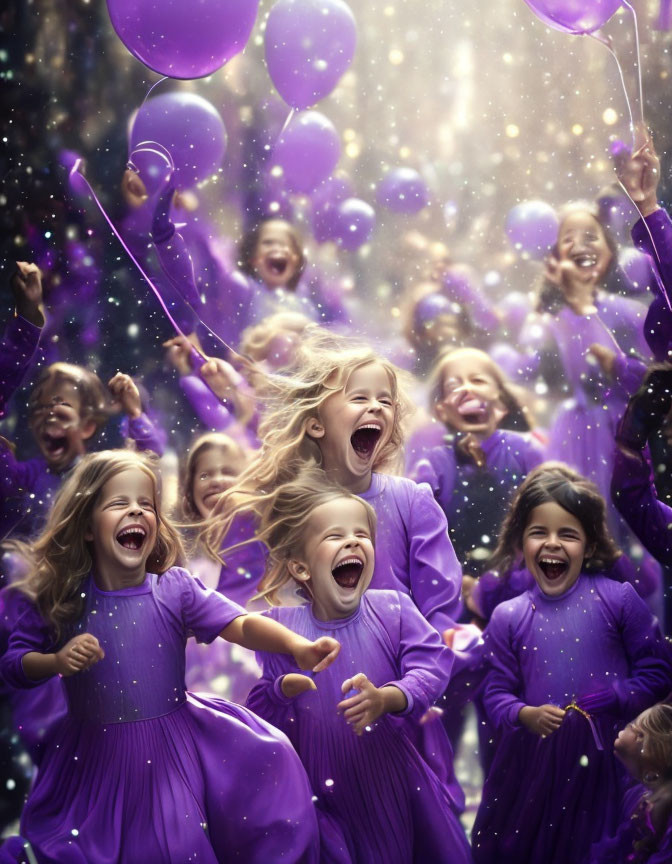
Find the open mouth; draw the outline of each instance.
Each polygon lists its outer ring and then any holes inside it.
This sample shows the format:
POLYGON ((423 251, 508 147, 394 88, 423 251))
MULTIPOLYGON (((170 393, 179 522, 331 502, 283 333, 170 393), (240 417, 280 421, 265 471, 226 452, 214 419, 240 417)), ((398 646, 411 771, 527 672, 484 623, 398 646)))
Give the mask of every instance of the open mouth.
POLYGON ((458 412, 462 420, 470 424, 481 424, 487 422, 488 418, 487 405, 482 401, 474 397, 468 397, 460 402, 457 407, 458 412))
POLYGON ((44 447, 49 456, 53 458, 57 458, 61 456, 66 452, 68 444, 66 436, 57 436, 45 435, 43 439, 44 447))
POLYGON ((273 273, 278 276, 283 276, 287 270, 288 264, 288 260, 283 257, 273 257, 267 259, 267 268, 273 273))
POLYGON ((339 587, 347 589, 355 589, 359 582, 364 566, 363 562, 355 557, 351 557, 344 560, 335 566, 332 571, 332 575, 339 587))
POLYGON ((382 429, 378 424, 373 423, 362 426, 355 430, 350 439, 352 447, 359 456, 364 459, 370 459, 382 434, 382 429))
POLYGON ((146 531, 142 528, 138 526, 123 529, 116 537, 117 542, 122 546, 127 549, 135 551, 139 550, 142 546, 146 537, 146 531))
POLYGON ((597 262, 597 258, 594 254, 588 253, 581 253, 571 257, 576 266, 580 268, 591 268, 596 266, 597 262))
POLYGON ((549 581, 554 581, 560 579, 567 571, 569 567, 568 563, 560 559, 545 556, 539 559, 538 564, 539 567, 549 581))

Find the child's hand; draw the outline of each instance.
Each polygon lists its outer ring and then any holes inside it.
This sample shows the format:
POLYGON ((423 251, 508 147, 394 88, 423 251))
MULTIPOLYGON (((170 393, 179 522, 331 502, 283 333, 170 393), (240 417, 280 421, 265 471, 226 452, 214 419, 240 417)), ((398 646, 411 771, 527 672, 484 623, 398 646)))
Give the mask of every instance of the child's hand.
POLYGON ((163 343, 163 347, 167 349, 166 354, 168 360, 181 376, 189 375, 193 371, 192 362, 192 356, 193 346, 190 340, 185 336, 179 335, 163 343))
POLYGON ((341 689, 344 694, 354 689, 359 691, 356 695, 342 701, 337 706, 337 711, 342 712, 347 722, 353 726, 354 732, 358 735, 362 735, 366 727, 371 725, 386 712, 386 703, 382 688, 377 688, 362 672, 343 682, 341 689))
POLYGON ((593 356, 599 365, 603 373, 609 378, 613 377, 616 355, 614 351, 598 343, 594 343, 588 348, 588 353, 593 356))
POLYGON ((133 380, 129 375, 122 373, 118 373, 107 383, 113 397, 114 401, 120 404, 123 411, 132 419, 138 418, 142 413, 142 406, 139 391, 133 380))
POLYGON ((643 145, 628 157, 616 159, 616 169, 618 178, 630 197, 637 206, 643 216, 647 216, 658 209, 657 196, 657 190, 660 178, 660 162, 655 150, 650 134, 646 133, 646 139, 643 145))
POLYGON ((324 670, 335 660, 340 650, 340 643, 336 640, 330 637, 322 637, 312 642, 303 639, 300 645, 293 651, 293 655, 299 668, 306 670, 311 670, 316 673, 324 670))
POLYGON ((97 638, 91 634, 85 633, 73 638, 55 654, 57 673, 65 678, 89 668, 105 656, 97 638))
POLYGON ((236 389, 239 378, 238 374, 229 363, 220 358, 209 358, 200 369, 200 375, 214 393, 221 399, 228 399, 233 400, 236 395, 236 389))
POLYGON ((560 726, 564 718, 566 712, 557 706, 547 704, 538 707, 526 706, 520 710, 518 718, 522 724, 532 732, 542 737, 546 737, 556 731, 560 726))
POLYGON ((43 294, 40 269, 33 263, 16 261, 17 268, 11 279, 11 285, 18 314, 36 326, 43 327, 45 322, 42 313, 39 308, 43 301, 43 294))
POLYGON ((310 677, 296 673, 288 673, 282 678, 281 687, 283 694, 287 698, 294 698, 304 692, 317 689, 315 682, 310 677))

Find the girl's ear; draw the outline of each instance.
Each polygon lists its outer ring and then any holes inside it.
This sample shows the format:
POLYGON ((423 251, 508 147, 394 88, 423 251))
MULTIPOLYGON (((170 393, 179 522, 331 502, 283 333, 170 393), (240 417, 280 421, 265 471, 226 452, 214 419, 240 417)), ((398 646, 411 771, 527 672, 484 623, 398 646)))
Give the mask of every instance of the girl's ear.
POLYGON ((93 436, 96 431, 96 423, 92 420, 87 420, 82 423, 81 428, 81 436, 83 440, 88 440, 93 436))
POLYGON ((287 566, 292 577, 298 581, 303 582, 308 582, 310 579, 310 574, 306 564, 296 559, 291 559, 287 562, 287 566))
POLYGON ((319 439, 325 436, 325 428, 316 417, 311 417, 307 422, 305 428, 306 433, 310 438, 319 439))

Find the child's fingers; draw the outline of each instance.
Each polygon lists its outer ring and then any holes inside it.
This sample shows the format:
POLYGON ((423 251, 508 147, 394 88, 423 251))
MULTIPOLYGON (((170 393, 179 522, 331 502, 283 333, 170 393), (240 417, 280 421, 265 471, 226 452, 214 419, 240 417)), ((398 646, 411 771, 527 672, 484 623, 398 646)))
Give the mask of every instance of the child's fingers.
POLYGON ((313 668, 313 672, 317 673, 322 671, 332 664, 338 655, 340 648, 340 644, 334 648, 313 668))
POLYGON ((337 711, 341 712, 345 712, 349 710, 358 705, 366 698, 364 694, 360 693, 354 696, 342 701, 338 703, 337 707, 337 711))
POLYGON ((344 717, 348 722, 353 723, 357 721, 357 719, 367 713, 370 707, 370 705, 367 699, 361 703, 354 705, 343 712, 344 717))

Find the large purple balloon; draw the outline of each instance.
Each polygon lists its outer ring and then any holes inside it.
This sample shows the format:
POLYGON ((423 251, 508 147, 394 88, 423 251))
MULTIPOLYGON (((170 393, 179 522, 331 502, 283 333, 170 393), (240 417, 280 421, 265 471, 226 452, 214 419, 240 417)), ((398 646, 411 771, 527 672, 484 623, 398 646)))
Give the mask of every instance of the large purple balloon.
POLYGON ((244 48, 248 40, 257 15, 259 0, 152 0, 107 0, 108 9, 113 27, 128 50, 148 67, 162 75, 182 79, 200 78, 213 73, 244 48))
POLYGON ((526 253, 535 260, 542 260, 556 242, 559 225, 559 221, 555 210, 548 204, 542 201, 530 200, 521 203, 513 207, 508 213, 505 228, 508 238, 515 248, 526 253))
POLYGON ((425 182, 418 172, 408 167, 400 167, 388 171, 384 178, 379 184, 376 191, 378 203, 395 212, 406 214, 413 214, 424 208, 429 203, 429 195, 425 182))
POLYGON ((621 5, 621 0, 524 0, 527 4, 543 22, 552 28, 577 35, 591 33, 603 26, 615 13, 621 5))
POLYGON ((319 244, 335 239, 335 221, 338 205, 344 200, 352 196, 353 192, 350 181, 342 177, 331 177, 319 185, 311 197, 312 210, 311 220, 314 238, 319 244))
POLYGON ((354 251, 369 240, 375 224, 375 211, 368 203, 356 198, 348 198, 339 204, 334 221, 334 236, 340 246, 349 251, 354 251))
POLYGON ((212 104, 198 95, 181 92, 171 92, 149 99, 138 112, 132 126, 130 147, 132 151, 142 142, 157 142, 169 152, 174 162, 176 185, 183 188, 189 187, 213 174, 220 166, 226 149, 227 137, 223 121, 212 104))
POLYGON ((355 20, 349 6, 342 0, 278 0, 268 16, 265 34, 265 54, 269 74, 277 90, 286 103, 296 109, 307 109, 330 94, 352 61, 356 43, 355 20))
POLYGON ((291 192, 309 194, 331 175, 340 157, 340 140, 337 132, 330 120, 317 111, 308 111, 302 113, 293 119, 274 148, 274 162, 282 168, 286 186, 291 192))

